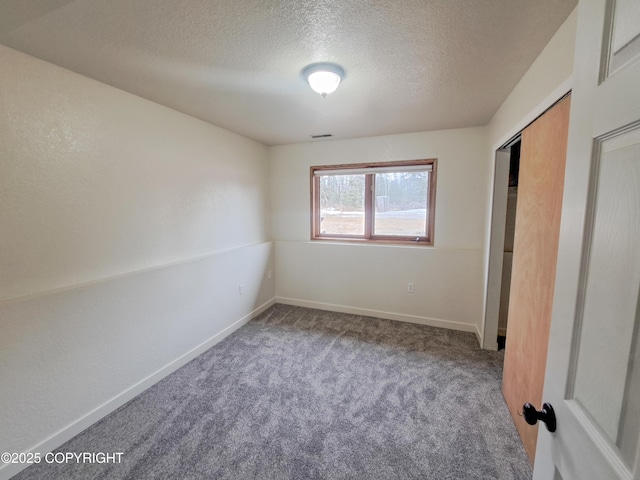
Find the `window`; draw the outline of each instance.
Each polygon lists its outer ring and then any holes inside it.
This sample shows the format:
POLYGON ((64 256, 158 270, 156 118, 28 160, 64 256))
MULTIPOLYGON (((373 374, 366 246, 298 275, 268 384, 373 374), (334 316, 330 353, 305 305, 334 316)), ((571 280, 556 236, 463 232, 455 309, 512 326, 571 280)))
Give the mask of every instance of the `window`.
POLYGON ((355 164, 311 167, 312 209, 312 240, 348 240, 393 243, 414 243, 422 245, 433 245, 436 179, 436 159, 366 164, 355 164))

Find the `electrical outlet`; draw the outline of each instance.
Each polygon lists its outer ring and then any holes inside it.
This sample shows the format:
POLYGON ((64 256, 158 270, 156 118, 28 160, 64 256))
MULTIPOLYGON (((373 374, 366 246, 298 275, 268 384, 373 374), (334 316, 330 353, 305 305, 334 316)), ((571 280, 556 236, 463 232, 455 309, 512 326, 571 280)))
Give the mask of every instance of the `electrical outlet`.
POLYGON ((269 270, 267 272, 267 279, 270 280, 272 279, 272 272, 273 271, 269 270))
POLYGON ((407 292, 410 293, 415 293, 415 287, 414 283, 410 282, 409 284, 408 282, 407 292))
POLYGON ((245 292, 245 288, 243 284, 242 284, 240 285, 239 286, 239 295, 243 296, 245 292))

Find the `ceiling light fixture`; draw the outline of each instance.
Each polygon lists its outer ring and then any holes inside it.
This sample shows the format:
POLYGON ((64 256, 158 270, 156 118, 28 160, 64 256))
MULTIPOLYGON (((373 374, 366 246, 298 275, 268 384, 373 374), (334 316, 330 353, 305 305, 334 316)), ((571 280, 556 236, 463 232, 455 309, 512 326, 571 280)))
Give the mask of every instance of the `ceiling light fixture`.
POLYGON ((307 66, 302 70, 302 74, 314 91, 320 94, 324 97, 329 94, 334 92, 338 87, 345 74, 344 70, 340 66, 329 63, 316 63, 307 66))

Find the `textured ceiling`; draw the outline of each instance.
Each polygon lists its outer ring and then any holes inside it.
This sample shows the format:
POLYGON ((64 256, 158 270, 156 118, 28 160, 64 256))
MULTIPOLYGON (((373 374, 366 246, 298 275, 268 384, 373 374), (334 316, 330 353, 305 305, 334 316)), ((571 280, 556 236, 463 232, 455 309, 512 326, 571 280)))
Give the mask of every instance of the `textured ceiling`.
POLYGON ((333 134, 334 139, 485 125, 578 2, 574 0, 123 0, 0 0, 0 43, 270 145, 310 141, 314 134, 333 134), (318 60, 338 63, 346 70, 346 78, 337 91, 325 99, 313 92, 299 74, 303 67, 318 60))

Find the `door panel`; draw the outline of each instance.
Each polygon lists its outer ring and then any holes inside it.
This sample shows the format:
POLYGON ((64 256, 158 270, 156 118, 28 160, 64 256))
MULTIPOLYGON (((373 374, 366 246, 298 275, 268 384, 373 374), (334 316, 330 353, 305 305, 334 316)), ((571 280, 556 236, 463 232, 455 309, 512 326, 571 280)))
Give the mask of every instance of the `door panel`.
POLYGON ((566 480, 608 479, 640 479, 639 450, 640 444, 640 354, 638 345, 640 324, 640 87, 640 5, 637 0, 581 0, 579 5, 570 129, 555 291, 543 400, 552 404, 557 416, 557 431, 553 434, 546 432, 539 434, 533 479, 552 479, 556 471, 566 480))
POLYGON ((585 257, 580 317, 581 329, 576 361, 576 374, 572 396, 604 432, 610 441, 624 449, 623 459, 631 466, 635 457, 638 433, 638 402, 630 399, 633 392, 633 363, 629 361, 634 356, 638 299, 640 282, 640 129, 602 142, 591 195, 593 206, 592 230, 588 236, 588 253, 585 257), (608 349, 606 345, 615 345, 616 349, 608 349))
POLYGON ((636 21, 640 14, 640 3, 636 0, 617 0, 615 7, 612 5, 610 12, 614 17, 610 23, 611 27, 610 42, 607 73, 612 73, 624 66, 626 62, 630 61, 640 53, 640 28, 636 21))
POLYGON ((511 287, 503 377, 503 393, 530 459, 533 463, 537 437, 537 427, 530 427, 521 415, 523 403, 528 402, 541 407, 556 267, 570 106, 570 97, 566 96, 523 131, 518 186, 518 196, 511 279, 511 287))

